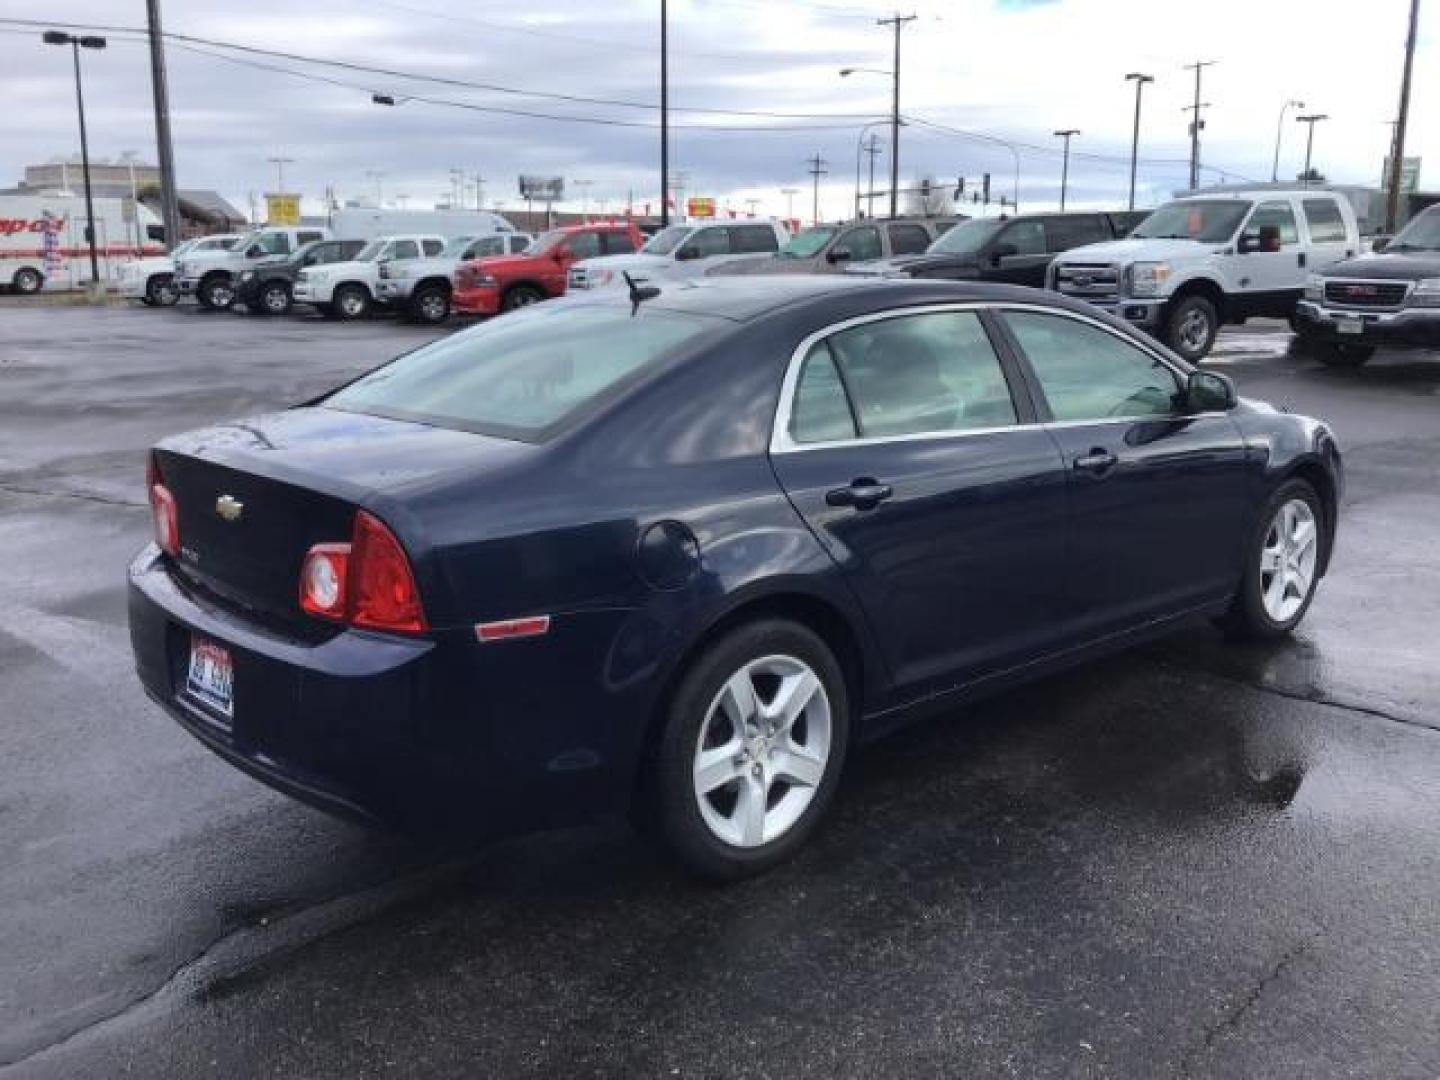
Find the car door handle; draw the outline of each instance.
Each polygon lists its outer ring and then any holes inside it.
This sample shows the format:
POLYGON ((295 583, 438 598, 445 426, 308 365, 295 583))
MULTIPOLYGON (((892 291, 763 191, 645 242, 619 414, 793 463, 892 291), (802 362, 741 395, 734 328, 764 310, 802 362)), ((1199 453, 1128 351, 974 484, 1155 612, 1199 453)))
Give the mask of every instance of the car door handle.
POLYGON ((1092 448, 1088 454, 1075 458, 1073 465, 1076 470, 1088 472, 1098 475, 1104 475, 1118 463, 1118 457, 1114 454, 1101 448, 1092 448))
POLYGON ((858 478, 845 487, 830 490, 825 497, 827 505, 834 507, 851 507, 857 510, 870 510, 893 495, 892 486, 881 484, 871 478, 858 478))

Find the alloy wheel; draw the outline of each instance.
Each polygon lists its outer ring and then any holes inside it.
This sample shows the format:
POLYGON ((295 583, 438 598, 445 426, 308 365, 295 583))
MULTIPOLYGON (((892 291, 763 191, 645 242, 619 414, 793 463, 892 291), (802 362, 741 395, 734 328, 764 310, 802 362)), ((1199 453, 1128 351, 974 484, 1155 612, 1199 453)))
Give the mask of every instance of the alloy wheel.
POLYGON ((338 305, 343 315, 348 318, 354 318, 360 316, 365 310, 365 300, 359 293, 352 290, 346 290, 338 301, 338 305))
POLYGON ((1209 319, 1202 310, 1193 309, 1187 313, 1177 329, 1177 336, 1182 345, 1188 350, 1197 351, 1204 349, 1209 339, 1210 333, 1209 319))
POLYGON ((833 732, 830 700, 820 679, 809 665, 793 656, 771 655, 750 661, 729 677, 711 702, 700 730, 693 759, 693 788, 704 824, 718 840, 735 847, 755 848, 779 839, 794 827, 814 798, 829 761, 833 732))
POLYGON ((437 292, 427 294, 421 299, 420 310, 422 318, 428 322, 440 322, 448 315, 448 305, 444 296, 437 292))
POLYGON ((1267 615, 1277 623, 1286 623, 1299 612, 1307 600, 1314 584, 1318 552, 1318 527, 1312 507, 1304 499, 1290 499, 1279 508, 1267 531, 1260 558, 1260 583, 1263 603, 1267 615))
POLYGON ((267 287, 262 295, 262 299, 265 309, 272 314, 284 314, 289 305, 289 296, 287 290, 282 286, 275 285, 267 287))

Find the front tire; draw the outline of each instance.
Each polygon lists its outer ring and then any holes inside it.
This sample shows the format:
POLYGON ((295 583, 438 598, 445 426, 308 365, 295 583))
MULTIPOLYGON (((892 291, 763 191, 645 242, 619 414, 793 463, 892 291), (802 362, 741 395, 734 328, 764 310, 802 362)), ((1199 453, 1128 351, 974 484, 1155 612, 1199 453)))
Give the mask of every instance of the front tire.
POLYGON ((261 285, 254 301, 249 305, 254 313, 269 316, 283 316, 289 312, 293 302, 290 287, 284 280, 271 280, 261 285))
POLYGON ((1329 341, 1313 343, 1310 347, 1310 353, 1326 367, 1345 368, 1356 368, 1362 366, 1372 358, 1377 350, 1372 346, 1345 344, 1329 341))
POLYGON ((43 285, 43 276, 37 271, 28 267, 23 267, 15 272, 12 278, 11 287, 16 294, 29 295, 39 292, 43 285))
POLYGON ((150 305, 160 307, 174 306, 179 301, 179 292, 178 288, 172 276, 158 275, 147 280, 145 302, 150 305))
POLYGON ((1239 590, 1219 624, 1233 638, 1253 640, 1273 640, 1290 634, 1307 613, 1327 557, 1324 506, 1313 486, 1305 480, 1293 479, 1282 484, 1264 505, 1253 533, 1246 546, 1245 567, 1239 590))
POLYGON ((202 281, 197 291, 197 298, 202 307, 212 310, 224 310, 229 308, 235 300, 235 293, 232 283, 222 275, 216 275, 202 281))
POLYGON ((705 648, 688 667, 670 704, 661 736, 647 772, 649 826, 671 856, 696 875, 726 882, 758 874, 789 858, 814 832, 835 794, 848 748, 851 707, 843 674, 831 650, 813 631, 789 620, 764 619, 736 628, 705 648))
POLYGON ((545 297, 541 291, 533 286, 523 285, 517 285, 508 290, 502 299, 501 308, 502 312, 511 311, 543 301, 545 297))
POLYGON ((411 317, 417 322, 430 325, 442 324, 449 316, 451 311, 451 302, 449 292, 438 284, 422 288, 412 297, 409 305, 411 317))
POLYGON ((1214 304, 1204 296, 1192 295, 1179 300, 1171 307, 1165 323, 1164 342, 1175 352, 1188 362, 1195 363, 1204 358, 1212 348, 1219 329, 1218 313, 1214 304))
POLYGON ((371 297, 363 287, 356 285, 342 285, 336 289, 333 295, 331 306, 334 316, 342 320, 353 320, 365 317, 371 311, 371 297))

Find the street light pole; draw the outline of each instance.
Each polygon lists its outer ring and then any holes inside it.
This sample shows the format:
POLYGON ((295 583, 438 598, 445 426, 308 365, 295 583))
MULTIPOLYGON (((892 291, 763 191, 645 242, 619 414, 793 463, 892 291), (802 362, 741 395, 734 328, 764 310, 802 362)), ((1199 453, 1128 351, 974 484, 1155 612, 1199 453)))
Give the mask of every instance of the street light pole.
POLYGON ((668 13, 667 0, 660 0, 661 41, 660 47, 661 83, 660 107, 661 151, 660 165, 661 179, 660 207, 662 228, 669 226, 669 159, 668 136, 669 132, 668 117, 668 13))
POLYGON ((86 233, 92 277, 92 287, 98 289, 100 282, 90 167, 88 153, 88 143, 79 55, 80 48, 104 49, 107 43, 105 38, 96 36, 75 36, 59 31, 45 31, 42 37, 47 44, 60 45, 69 44, 72 48, 78 111, 87 224, 86 233))
POLYGON ((1307 144, 1304 173, 1302 175, 1303 187, 1309 188, 1311 180, 1311 166, 1313 146, 1314 131, 1316 123, 1327 120, 1329 115, 1321 114, 1310 114, 1297 117, 1297 122, 1308 124, 1307 144))
POLYGON ((1066 205, 1066 198, 1068 183, 1068 164, 1070 153, 1070 142, 1072 137, 1080 133, 1079 129, 1066 129, 1053 132, 1056 137, 1064 138, 1064 149, 1062 171, 1062 182, 1060 198, 1060 211, 1064 212, 1066 205))
POLYGON ((1135 104, 1130 171, 1128 210, 1134 211, 1135 205, 1135 198, 1138 157, 1138 145, 1141 117, 1142 92, 1144 85, 1155 81, 1153 76, 1136 72, 1126 74, 1126 81, 1135 81, 1135 104))
POLYGON ((1304 101, 1291 99, 1286 101, 1282 106, 1277 123, 1277 131, 1272 169, 1272 182, 1278 182, 1278 164, 1280 155, 1284 120, 1286 111, 1291 107, 1300 108, 1306 108, 1304 101))
POLYGON ((1391 181, 1387 204, 1386 227, 1388 233, 1393 233, 1398 223, 1400 194, 1402 182, 1404 148, 1409 112, 1413 64, 1418 32, 1419 0, 1411 0, 1411 5, 1398 116, 1393 140, 1390 176, 1391 181))

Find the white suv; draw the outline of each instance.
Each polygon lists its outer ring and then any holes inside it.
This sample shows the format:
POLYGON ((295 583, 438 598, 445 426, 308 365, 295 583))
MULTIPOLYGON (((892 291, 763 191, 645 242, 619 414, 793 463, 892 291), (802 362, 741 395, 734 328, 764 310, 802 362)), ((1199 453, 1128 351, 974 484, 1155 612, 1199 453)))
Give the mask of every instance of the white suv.
POLYGON ((366 244, 351 261, 304 268, 299 273, 292 291, 295 302, 312 304, 327 317, 346 319, 360 318, 369 313, 376 301, 382 265, 388 273, 399 274, 409 262, 438 255, 445 249, 446 239, 437 235, 409 235, 377 238, 366 244))
POLYGON ((1135 228, 1127 239, 1075 248, 1056 257, 1048 271, 1046 287, 1089 302, 1147 330, 1187 360, 1195 362, 1210 352, 1220 325, 1263 316, 1294 319, 1310 273, 1355 254, 1361 246, 1356 216, 1347 198, 1327 190, 1258 190, 1189 196, 1161 206, 1135 228))
POLYGON ((716 265, 761 254, 774 254, 789 241, 789 230, 778 221, 748 219, 671 225, 654 235, 637 253, 589 258, 575 265, 569 270, 568 285, 570 289, 589 289, 625 286, 624 274, 628 273, 634 281, 664 282, 701 277, 716 265))

